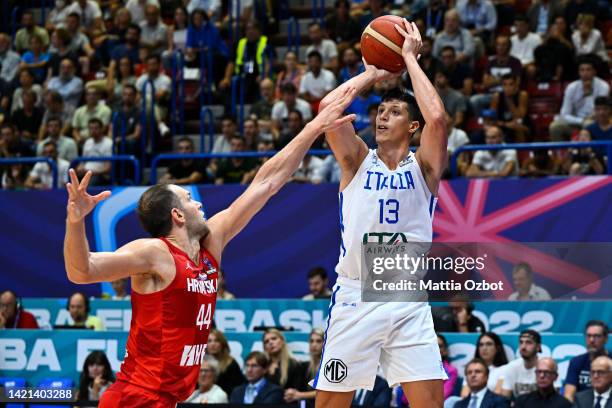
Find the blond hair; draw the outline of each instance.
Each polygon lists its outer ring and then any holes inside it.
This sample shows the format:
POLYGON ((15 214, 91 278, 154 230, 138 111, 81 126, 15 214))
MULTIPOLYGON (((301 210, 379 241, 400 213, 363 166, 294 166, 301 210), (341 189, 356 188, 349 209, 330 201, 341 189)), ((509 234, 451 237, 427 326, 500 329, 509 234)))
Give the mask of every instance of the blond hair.
MULTIPOLYGON (((263 338, 265 344, 265 336, 269 334, 275 335, 281 339, 283 343, 283 345, 279 353, 278 359, 279 361, 280 375, 279 384, 282 388, 286 385, 288 378, 290 360, 291 360, 293 356, 288 348, 286 340, 283 334, 278 329, 270 328, 265 330, 263 338)), ((272 360, 272 356, 267 353, 270 360, 272 360)))

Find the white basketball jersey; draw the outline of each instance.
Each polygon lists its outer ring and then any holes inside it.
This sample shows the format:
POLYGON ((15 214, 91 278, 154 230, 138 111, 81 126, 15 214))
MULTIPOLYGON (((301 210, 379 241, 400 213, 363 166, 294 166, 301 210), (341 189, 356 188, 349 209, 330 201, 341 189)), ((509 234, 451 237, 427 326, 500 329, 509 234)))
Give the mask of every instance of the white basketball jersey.
POLYGON ((341 241, 339 261, 335 269, 339 276, 357 280, 360 279, 362 249, 365 242, 383 243, 406 242, 431 242, 433 215, 437 199, 429 190, 414 153, 410 152, 394 171, 389 170, 383 161, 379 159, 375 150, 370 150, 350 183, 339 195, 341 241))

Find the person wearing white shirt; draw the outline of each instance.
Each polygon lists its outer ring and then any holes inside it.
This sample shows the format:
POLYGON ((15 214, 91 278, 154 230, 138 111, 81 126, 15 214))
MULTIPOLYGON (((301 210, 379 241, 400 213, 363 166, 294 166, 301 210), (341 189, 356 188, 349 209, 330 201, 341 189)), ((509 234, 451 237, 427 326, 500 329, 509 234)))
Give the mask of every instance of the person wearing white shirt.
MULTIPOLYGON (((103 124, 101 120, 97 118, 91 118, 88 123, 90 136, 85 142, 83 148, 83 157, 105 157, 112 156, 112 141, 109 137, 105 137, 103 133, 103 124)), ((92 171, 92 176, 90 185, 108 185, 111 168, 111 162, 87 161, 81 163, 77 168, 77 173, 80 177, 84 176, 87 171, 92 171)))
POLYGON ((139 22, 144 21, 145 17, 145 9, 146 5, 155 5, 160 8, 159 0, 128 0, 125 6, 131 14, 132 20, 134 22, 139 22))
POLYGON ((534 50, 542 43, 542 39, 539 35, 529 31, 529 23, 526 17, 519 15, 515 19, 515 24, 516 34, 511 36, 511 48, 510 55, 520 60, 523 67, 527 72, 528 75, 535 75, 535 63, 534 50))
POLYGON ((605 80, 596 77, 596 72, 593 61, 583 57, 578 63, 578 69, 579 79, 570 83, 565 90, 563 101, 560 113, 550 125, 549 129, 551 140, 556 141, 569 140, 574 129, 580 128, 589 119, 594 115, 594 101, 598 96, 609 96, 610 86, 605 80))
POLYGON ((471 393, 465 398, 455 403, 454 408, 510 408, 510 401, 505 398, 490 391, 487 387, 487 383, 489 374, 489 370, 483 360, 479 359, 472 359, 465 367, 465 379, 471 393))
MULTIPOLYGON (((33 167, 25 183, 28 188, 43 189, 49 189, 53 188, 53 174, 50 165, 45 162, 38 162, 33 167)), ((55 161, 57 167, 58 185, 54 187, 63 188, 68 181, 68 172, 70 165, 68 161, 58 157, 58 153, 57 144, 53 141, 47 141, 43 147, 42 155, 55 161)))
POLYGON ((513 396, 515 399, 522 395, 527 394, 537 389, 535 369, 538 359, 538 353, 541 352, 541 336, 536 330, 523 330, 519 336, 519 351, 521 358, 512 361, 503 367, 504 373, 503 379, 497 385, 497 389, 501 395, 509 398, 513 396))
POLYGON ((309 71, 302 77, 300 84, 300 94, 304 99, 312 104, 317 104, 328 93, 336 87, 336 80, 334 74, 329 70, 322 68, 322 56, 318 51, 314 50, 307 55, 309 71))
POLYGON ((603 61, 608 61, 609 58, 604 40, 600 31, 594 27, 595 20, 593 15, 581 14, 577 20, 577 30, 574 31, 572 35, 572 40, 575 50, 577 56, 588 54, 595 54, 600 57, 603 61))
MULTIPOLYGON (((503 150, 480 150, 475 153, 471 164, 466 173, 466 177, 506 177, 518 174, 518 169, 517 152, 513 149, 505 149, 503 150)), ((503 134, 500 128, 496 126, 489 126, 485 132, 485 140, 487 145, 499 145, 503 143, 503 134)))
POLYGON ((544 289, 536 285, 533 280, 533 272, 531 267, 528 263, 521 262, 515 266, 512 273, 513 283, 516 291, 509 296, 508 300, 550 300, 551 298, 550 294, 544 289))
POLYGON ((92 32, 95 29, 103 29, 102 13, 100 7, 96 1, 90 0, 77 0, 69 6, 66 15, 73 13, 78 13, 81 17, 81 24, 88 32, 92 32))
POLYGON ((198 388, 189 397, 185 402, 187 403, 208 404, 213 404, 228 403, 228 395, 215 383, 217 379, 219 371, 218 362, 212 358, 205 357, 202 363, 198 380, 198 388))
POLYGON ((296 171, 293 176, 292 181, 296 182, 311 183, 321 183, 320 178, 321 168, 323 165, 323 159, 310 155, 306 155, 299 167, 296 171))
POLYGON ((272 125, 275 132, 279 132, 287 127, 287 119, 291 110, 298 110, 302 115, 302 119, 306 122, 311 120, 312 116, 312 111, 309 103, 302 99, 297 97, 297 90, 294 84, 289 82, 282 85, 281 88, 281 99, 273 105, 271 113, 272 125))
POLYGON ((319 52, 322 57, 323 67, 334 72, 338 69, 338 52, 336 44, 333 40, 323 38, 323 33, 319 23, 311 23, 309 26, 309 30, 308 34, 312 44, 306 50, 306 55, 308 55, 315 50, 319 52))
POLYGON ((592 361, 590 374, 591 376, 592 389, 588 389, 575 394, 574 403, 573 407, 578 408, 612 408, 612 359, 607 356, 599 356, 592 361))

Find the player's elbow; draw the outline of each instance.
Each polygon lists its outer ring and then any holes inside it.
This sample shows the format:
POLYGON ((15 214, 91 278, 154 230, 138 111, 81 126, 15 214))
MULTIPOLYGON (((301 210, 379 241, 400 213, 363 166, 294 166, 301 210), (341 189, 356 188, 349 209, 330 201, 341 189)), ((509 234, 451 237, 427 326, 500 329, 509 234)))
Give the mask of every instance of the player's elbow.
POLYGON ((431 112, 430 117, 427 118, 427 124, 432 127, 439 129, 445 129, 446 127, 446 114, 443 107, 441 108, 443 109, 436 109, 431 112))
POLYGON ((68 279, 71 283, 78 284, 85 284, 90 283, 87 278, 87 274, 77 270, 71 268, 67 268, 67 275, 68 279))

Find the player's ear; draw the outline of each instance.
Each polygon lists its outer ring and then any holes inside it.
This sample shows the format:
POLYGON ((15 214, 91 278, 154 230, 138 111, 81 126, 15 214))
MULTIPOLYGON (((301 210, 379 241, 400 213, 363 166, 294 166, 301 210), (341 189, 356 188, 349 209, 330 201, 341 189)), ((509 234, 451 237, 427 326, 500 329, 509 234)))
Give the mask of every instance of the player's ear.
POLYGON ((180 223, 184 223, 185 221, 185 219, 184 214, 182 210, 176 207, 174 207, 173 209, 172 207, 171 213, 172 219, 176 222, 180 223))
POLYGON ((419 128, 420 126, 418 121, 414 120, 410 122, 409 131, 412 134, 416 132, 419 128))

